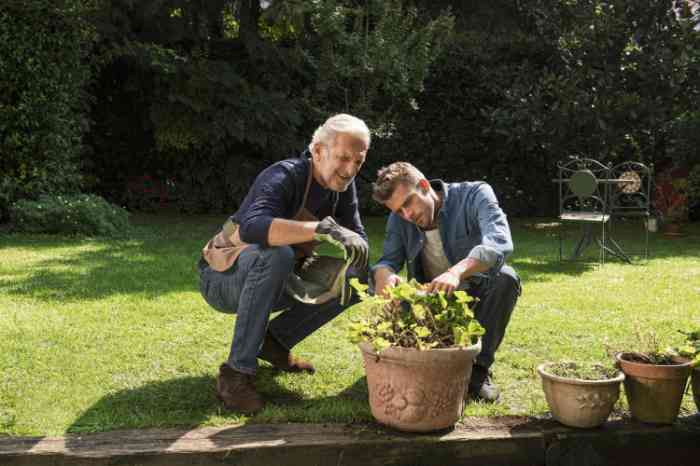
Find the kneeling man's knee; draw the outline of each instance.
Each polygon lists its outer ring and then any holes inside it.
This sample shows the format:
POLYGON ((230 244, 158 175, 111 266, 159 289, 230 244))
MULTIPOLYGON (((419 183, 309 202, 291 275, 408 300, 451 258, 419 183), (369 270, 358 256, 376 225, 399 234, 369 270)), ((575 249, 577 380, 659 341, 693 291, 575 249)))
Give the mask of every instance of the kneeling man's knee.
POLYGON ((515 293, 520 296, 521 292, 521 287, 520 280, 517 274, 513 268, 509 266, 505 265, 501 269, 499 274, 496 280, 496 288, 498 288, 500 292, 504 292, 515 293))
POLYGON ((269 266, 276 269, 292 271, 295 261, 295 254, 293 248, 289 246, 276 246, 260 249, 260 259, 264 261, 269 266))

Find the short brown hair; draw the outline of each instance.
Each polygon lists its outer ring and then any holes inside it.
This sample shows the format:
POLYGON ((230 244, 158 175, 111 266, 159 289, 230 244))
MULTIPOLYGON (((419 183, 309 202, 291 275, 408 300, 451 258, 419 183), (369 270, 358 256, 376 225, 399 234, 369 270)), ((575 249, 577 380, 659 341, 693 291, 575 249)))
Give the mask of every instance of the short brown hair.
POLYGON ((377 173, 377 179, 373 184, 373 199, 380 203, 386 202, 392 195, 394 191, 399 184, 403 184, 410 187, 416 186, 421 179, 425 178, 423 174, 414 166, 407 162, 394 162, 388 166, 380 168, 377 173))

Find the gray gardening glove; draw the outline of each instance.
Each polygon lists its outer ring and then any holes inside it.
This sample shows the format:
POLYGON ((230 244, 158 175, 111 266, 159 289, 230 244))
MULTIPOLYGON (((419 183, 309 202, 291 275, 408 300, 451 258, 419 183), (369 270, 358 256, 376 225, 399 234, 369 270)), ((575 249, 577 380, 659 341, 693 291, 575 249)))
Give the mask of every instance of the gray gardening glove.
POLYGON ((344 258, 350 262, 350 266, 354 267, 359 270, 366 269, 368 262, 368 245, 364 238, 355 232, 338 224, 332 217, 326 216, 317 226, 314 239, 318 241, 327 241, 343 249, 344 253, 344 258))

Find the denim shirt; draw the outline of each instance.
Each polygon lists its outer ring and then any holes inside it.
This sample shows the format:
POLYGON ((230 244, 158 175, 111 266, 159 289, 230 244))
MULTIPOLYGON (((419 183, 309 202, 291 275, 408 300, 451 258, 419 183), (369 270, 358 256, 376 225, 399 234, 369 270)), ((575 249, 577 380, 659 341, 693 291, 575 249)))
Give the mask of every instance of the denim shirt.
MULTIPOLYGON (((443 204, 438 216, 438 225, 445 253, 450 264, 453 265, 467 257, 472 257, 489 265, 487 275, 492 276, 498 273, 513 250, 513 244, 509 225, 505 214, 500 207, 492 188, 484 182, 445 183, 440 180, 432 180, 431 185, 435 191, 443 193, 443 204)), ((398 274, 406 262, 409 279, 414 278, 423 284, 426 280, 422 265, 421 252, 426 241, 425 234, 419 227, 392 212, 388 219, 382 257, 371 269, 370 279, 373 279, 376 269, 386 267, 398 274)))

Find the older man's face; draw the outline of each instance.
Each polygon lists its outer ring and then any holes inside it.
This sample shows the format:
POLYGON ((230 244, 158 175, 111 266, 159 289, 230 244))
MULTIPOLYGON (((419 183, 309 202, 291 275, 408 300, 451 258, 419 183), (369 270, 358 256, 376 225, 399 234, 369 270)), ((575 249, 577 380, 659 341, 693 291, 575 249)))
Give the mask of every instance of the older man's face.
POLYGON ((348 134, 339 133, 336 137, 333 144, 330 148, 320 143, 313 149, 314 171, 314 176, 319 184, 328 189, 339 192, 347 190, 364 163, 367 151, 367 144, 362 140, 348 134))
POLYGON ((391 211, 408 221, 417 225, 422 228, 430 227, 434 223, 435 207, 435 203, 434 196, 431 196, 431 189, 426 180, 423 187, 419 184, 415 186, 408 186, 402 183, 398 184, 391 196, 384 204, 391 211))

